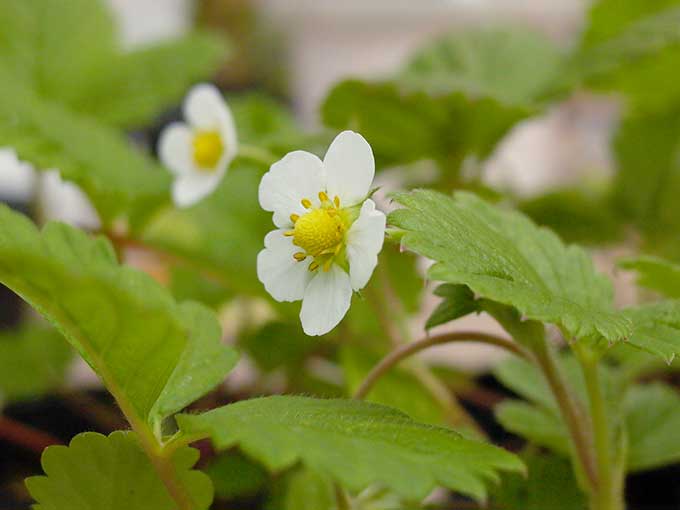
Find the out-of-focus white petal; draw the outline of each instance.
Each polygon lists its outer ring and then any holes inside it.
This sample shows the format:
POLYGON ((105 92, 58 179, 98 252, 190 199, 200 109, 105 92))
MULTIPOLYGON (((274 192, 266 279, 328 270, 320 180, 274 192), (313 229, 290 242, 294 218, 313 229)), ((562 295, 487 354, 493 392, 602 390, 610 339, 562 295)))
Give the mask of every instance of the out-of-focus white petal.
POLYGON ((347 233, 347 246, 346 250, 349 263, 349 270, 351 285, 354 290, 359 290, 367 284, 377 264, 379 253, 383 245, 386 222, 386 218, 383 212, 375 209, 375 203, 368 198, 362 206, 359 217, 352 225, 347 233))
POLYGON ((274 213, 273 218, 275 225, 281 228, 292 226, 290 215, 294 213, 300 215, 307 212, 301 204, 301 200, 305 198, 310 199, 314 205, 318 205, 318 193, 325 189, 325 177, 321 160, 313 154, 303 151, 293 151, 272 165, 269 171, 263 176, 259 188, 259 200, 263 209, 274 213))
POLYGON ((177 207, 187 207, 193 205, 214 191, 219 184, 224 172, 210 173, 197 171, 195 172, 178 176, 173 183, 172 190, 173 201, 177 207))
POLYGON ((332 199, 336 194, 340 199, 343 207, 357 204, 367 197, 375 172, 375 163, 371 147, 363 136, 351 131, 344 131, 337 136, 329 147, 324 159, 324 165, 327 177, 327 188, 328 194, 332 199))
POLYGON ((209 130, 218 129, 222 123, 226 114, 230 114, 229 110, 219 90, 214 85, 203 83, 192 87, 186 96, 183 105, 183 114, 185 119, 190 126, 195 129, 209 130))
POLYGON ((177 175, 185 175, 197 171, 193 162, 192 148, 193 136, 191 130, 186 124, 178 122, 174 122, 163 129, 158 144, 158 151, 161 162, 170 170, 177 175))
POLYGON ((352 290, 348 274, 341 268, 334 264, 327 272, 319 268, 305 290, 300 316, 303 329, 306 334, 312 336, 325 334, 332 330, 342 319, 348 310, 351 302, 352 290))
POLYGON ((293 258, 293 254, 301 250, 294 245, 291 238, 283 235, 286 230, 276 230, 268 233, 265 239, 265 249, 258 254, 257 261, 257 272, 259 280, 264 284, 266 290, 278 301, 296 301, 302 299, 306 288, 313 275, 308 269, 312 259, 308 258, 299 262, 293 258))

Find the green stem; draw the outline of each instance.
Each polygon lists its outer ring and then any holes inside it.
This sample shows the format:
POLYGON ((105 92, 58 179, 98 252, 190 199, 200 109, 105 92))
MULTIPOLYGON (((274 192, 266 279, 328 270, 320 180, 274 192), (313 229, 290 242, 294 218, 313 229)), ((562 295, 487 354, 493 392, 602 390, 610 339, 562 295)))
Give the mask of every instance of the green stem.
POLYGON ((597 359, 581 356, 581 365, 589 400, 594 439, 598 473, 598 484, 597 489, 591 496, 591 510, 622 510, 624 507, 622 493, 622 484, 615 483, 612 449, 612 445, 605 401, 602 394, 599 376, 597 359))
POLYGON ((239 144, 238 156, 244 158, 260 163, 266 166, 270 166, 279 159, 278 157, 269 151, 256 146, 245 144, 239 144))
POLYGON ((355 393, 353 398, 362 399, 366 396, 381 377, 403 360, 421 351, 433 346, 447 343, 462 342, 479 342, 503 348, 521 357, 528 357, 527 353, 518 345, 504 338, 472 331, 463 331, 429 337, 400 346, 385 357, 371 370, 355 393))
POLYGON ((582 410, 572 395, 558 368, 547 342, 543 341, 536 346, 535 350, 536 360, 545 377, 556 400, 562 416, 567 426, 578 462, 585 476, 589 492, 594 491, 598 485, 598 475, 592 453, 591 441, 586 428, 586 421, 582 410))

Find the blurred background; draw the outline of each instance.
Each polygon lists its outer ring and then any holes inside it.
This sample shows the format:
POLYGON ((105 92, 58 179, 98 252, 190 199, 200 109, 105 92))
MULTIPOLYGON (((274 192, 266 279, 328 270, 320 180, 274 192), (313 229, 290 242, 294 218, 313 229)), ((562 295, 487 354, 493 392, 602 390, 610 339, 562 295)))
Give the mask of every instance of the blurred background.
MULTIPOLYGON (((402 187, 427 186, 449 191, 463 187, 518 207, 568 240, 589 245, 600 268, 615 279, 617 304, 623 306, 640 300, 628 275, 615 270, 615 259, 642 252, 677 258, 680 251, 677 210, 679 126, 669 113, 680 105, 680 87, 674 78, 680 63, 676 40, 665 45, 680 17, 661 21, 658 30, 640 31, 630 53, 606 46, 625 22, 674 4, 666 0, 606 2, 589 14, 592 2, 577 0, 105 0, 118 30, 120 52, 136 52, 204 30, 219 35, 229 46, 209 74, 195 77, 218 84, 235 110, 239 132, 251 145, 264 144, 274 155, 302 145, 322 153, 335 129, 353 128, 371 141, 380 167, 378 199, 385 210, 391 208, 386 192, 402 187), (449 103, 427 103, 410 113, 410 104, 452 92, 463 95, 449 103), (428 152, 433 144, 454 144, 456 149, 443 154, 428 152), (385 130, 389 123, 408 123, 410 127, 393 133, 385 130), (627 69, 629 79, 622 79, 609 64, 627 69), (389 89, 395 81, 403 95, 396 98, 389 89), (599 44, 598 51, 583 57, 586 49, 599 44), (294 126, 295 137, 278 133, 294 126), (435 122, 438 132, 424 133, 435 122), (363 100, 379 107, 365 109, 363 100)), ((335 339, 311 345, 286 320, 291 311, 275 309, 255 292, 236 297, 142 246, 124 246, 126 260, 170 285, 177 297, 199 298, 219 310, 227 341, 238 343, 246 354, 236 371, 204 407, 250 395, 285 391, 341 395, 352 367, 354 383, 367 371, 366 359, 344 350, 338 362, 335 339), (300 364, 305 366, 298 380, 291 375, 300 364), (287 334, 297 339, 293 347, 286 346, 287 334)), ((0 369, 20 381, 34 373, 47 374, 33 390, 14 398, 10 391, 0 422, 0 509, 29 508, 22 478, 39 471, 39 453, 45 445, 65 441, 82 430, 110 431, 125 425, 89 368, 65 351, 21 363, 7 347, 0 369)), ((0 130, 0 200, 42 222, 57 219, 91 231, 105 230, 98 205, 59 173, 20 162, 0 130)), ((494 424, 491 407, 509 394, 488 372, 503 356, 491 347, 458 346, 434 349, 422 358, 462 397, 462 406, 486 426, 489 437, 515 449, 521 441, 494 424)), ((243 457, 215 463, 214 476, 224 508, 263 508, 266 473, 243 457), (242 477, 242 486, 224 480, 242 477)), ((632 476, 628 499, 639 509, 679 509, 678 466, 632 476)), ((153 154, 160 129, 177 118, 183 90, 146 119, 117 122, 135 144, 153 154)), ((418 299, 403 306, 407 335, 418 338, 439 299, 396 267, 395 293, 418 292, 418 299)), ((180 256, 190 253, 181 236, 165 232, 170 220, 205 221, 208 205, 188 219, 169 215, 144 234, 150 246, 173 249, 180 256)), ((0 318, 9 342, 29 314, 12 293, 2 288, 0 318)), ((375 309, 361 304, 347 321, 361 333, 389 336, 375 309)), ((494 329, 493 322, 475 314, 456 322, 455 328, 494 329)), ((221 236, 204 249, 218 270, 233 262, 219 258, 221 236)), ((427 262, 411 259, 409 269, 423 275, 427 262)), ((260 234, 242 245, 257 252, 260 234)), ((388 314, 396 312, 389 300, 383 304, 388 314)), ((235 218, 250 214, 238 205, 235 218)))

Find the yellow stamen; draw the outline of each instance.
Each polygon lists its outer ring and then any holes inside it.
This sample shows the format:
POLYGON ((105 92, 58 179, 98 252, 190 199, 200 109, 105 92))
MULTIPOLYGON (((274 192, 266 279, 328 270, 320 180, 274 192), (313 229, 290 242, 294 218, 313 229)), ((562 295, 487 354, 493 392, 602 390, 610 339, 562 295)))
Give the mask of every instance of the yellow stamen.
POLYGON ((334 259, 330 258, 324 263, 323 270, 324 272, 328 272, 330 270, 333 260, 334 259))
POLYGON ((222 156, 224 148, 220 134, 216 131, 199 131, 194 135, 192 143, 193 147, 193 158, 196 165, 203 171, 212 171, 222 156))
POLYGON ((296 252, 293 256, 293 258, 297 261, 302 261, 306 259, 306 254, 302 252, 296 252))
POLYGON ((326 202, 329 201, 329 198, 327 194, 323 191, 322 191, 318 193, 319 200, 322 202, 326 202))
POLYGON ((336 214, 330 214, 328 209, 319 208, 313 210, 299 218, 294 227, 294 244, 304 249, 307 254, 316 257, 322 254, 328 250, 334 250, 336 246, 342 242, 346 228, 340 216, 336 214))
POLYGON ((290 217, 291 222, 296 223, 299 218, 299 215, 295 214, 291 214, 290 217))
POLYGON ((318 269, 319 265, 319 263, 315 261, 311 263, 308 269, 311 273, 312 272, 318 269))
POLYGON ((336 208, 339 208, 340 206, 340 198, 336 195, 334 198, 333 202, 336 208))
POLYGON ((295 235, 295 231, 293 230, 289 231, 284 232, 284 236, 289 237, 291 237, 295 235))
POLYGON ((301 203, 304 208, 309 209, 312 207, 312 202, 308 199, 305 198, 301 200, 301 203))

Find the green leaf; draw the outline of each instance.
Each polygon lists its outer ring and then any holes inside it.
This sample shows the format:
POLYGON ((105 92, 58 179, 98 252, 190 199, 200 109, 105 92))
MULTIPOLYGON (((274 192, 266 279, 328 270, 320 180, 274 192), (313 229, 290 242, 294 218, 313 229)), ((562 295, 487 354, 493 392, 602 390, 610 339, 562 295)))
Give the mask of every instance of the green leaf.
POLYGON ((131 419, 145 420, 151 423, 181 409, 217 385, 236 362, 236 353, 220 343, 221 330, 213 313, 195 303, 177 304, 167 290, 146 274, 117 264, 112 247, 103 238, 91 238, 81 231, 63 224, 49 223, 41 232, 25 217, 3 206, 0 210, 0 281, 22 297, 53 324, 80 353, 104 381, 131 419))
POLYGON ((267 472, 259 465, 250 460, 237 451, 233 450, 217 456, 203 471, 212 479, 216 497, 222 499, 231 499, 251 496, 263 488, 269 479, 267 472))
POLYGON ((261 462, 271 470, 278 471, 301 461, 310 469, 328 474, 350 490, 361 490, 374 483, 379 482, 407 499, 422 500, 438 483, 482 500, 486 493, 485 482, 497 480, 497 470, 522 471, 522 464, 512 454, 491 445, 466 439, 451 430, 417 423, 402 413, 379 405, 349 400, 322 400, 303 397, 276 396, 238 402, 200 415, 178 415, 177 420, 181 430, 187 434, 208 434, 216 447, 221 450, 238 444, 245 453, 261 462))
POLYGON ((7 69, 12 77, 21 79, 22 83, 44 96, 54 98, 63 103, 69 103, 79 96, 85 84, 82 77, 92 73, 101 66, 101 61, 107 61, 116 48, 114 20, 104 1, 82 0, 70 0, 63 2, 55 2, 51 0, 4 0, 0 5, 0 24, 3 28, 0 38, 0 67, 7 69))
POLYGON ((504 106, 490 98, 471 99, 460 93, 455 93, 435 98, 423 92, 402 92, 395 83, 373 84, 350 80, 341 83, 331 90, 322 107, 322 117, 325 124, 336 129, 352 129, 363 134, 371 145, 379 167, 403 164, 423 159, 435 159, 451 172, 457 172, 464 158, 468 156, 487 157, 500 139, 515 123, 530 113, 524 108, 504 106))
POLYGON ((630 320, 612 310, 612 285, 607 278, 596 272, 588 255, 580 247, 564 245, 551 231, 537 227, 521 213, 503 210, 467 193, 457 193, 453 198, 431 191, 421 190, 395 194, 395 200, 405 207, 390 214, 389 222, 404 230, 402 245, 437 262, 429 271, 430 277, 435 280, 467 285, 477 295, 515 307, 526 318, 557 324, 571 338, 604 338, 610 342, 620 341, 630 334, 630 320))
POLYGON ((239 340, 239 346, 251 356, 259 368, 267 372, 282 368, 298 371, 308 356, 322 345, 322 341, 304 334, 299 323, 280 321, 274 321, 266 324, 250 334, 243 335, 239 340))
POLYGON ((87 80, 87 88, 72 106, 79 111, 92 115, 109 124, 125 127, 141 126, 178 102, 189 87, 196 82, 210 77, 225 58, 226 46, 221 38, 211 34, 199 32, 127 53, 118 53, 101 62, 95 73, 80 78, 87 80))
MULTIPOLYGON (((178 510, 176 506, 138 442, 136 436, 129 432, 117 431, 108 436, 90 432, 82 433, 73 438, 69 446, 52 446, 43 451, 42 466, 46 476, 37 476, 26 479, 26 484, 31 496, 37 501, 36 510, 92 510, 113 509, 140 510, 178 510)), ((213 492, 210 480, 205 474, 191 469, 199 457, 199 452, 192 448, 184 447, 175 452, 172 460, 178 476, 194 503, 196 510, 206 510, 212 502, 213 492)))
POLYGON ((0 36, 0 67, 7 69, 10 75, 42 97, 75 111, 92 116, 110 124, 127 127, 143 125, 179 100, 189 85, 199 80, 209 78, 225 57, 225 44, 217 37, 201 33, 197 33, 130 52, 123 52, 120 47, 114 17, 103 0, 70 0, 63 2, 48 0, 4 0, 0 9, 0 23, 5 29, 0 36))
POLYGON ((461 91, 472 97, 492 97, 505 104, 531 105, 542 93, 547 85, 554 80, 560 69, 563 56, 551 40, 540 34, 520 27, 514 28, 495 29, 455 32, 427 45, 418 51, 398 77, 399 82, 410 89, 427 91, 432 94, 446 94, 456 91, 461 91))
POLYGON ((119 218, 127 219, 134 224, 141 222, 162 204, 169 201, 170 174, 153 161, 133 149, 123 135, 89 118, 72 112, 58 104, 45 101, 28 91, 19 89, 16 84, 4 77, 0 84, 0 138, 5 145, 13 146, 21 158, 30 161, 40 170, 59 168, 62 178, 76 184, 86 193, 93 203, 104 225, 109 226, 119 218))
POLYGON ((652 2, 645 0, 601 0, 592 6, 580 49, 574 54, 571 69, 577 77, 600 89, 611 90, 625 94, 636 110, 661 111, 680 101, 680 96, 674 84, 680 58, 680 35, 676 29, 680 19, 680 2, 676 0, 659 0, 652 2))
POLYGON ((559 416, 549 410, 519 401, 505 401, 498 405, 495 410, 496 418, 505 429, 547 449, 565 456, 569 456, 570 446, 568 432, 559 416))
POLYGON ((261 172, 256 167, 242 162, 235 162, 214 193, 193 207, 179 210, 169 209, 156 216, 141 236, 145 243, 178 256, 190 266, 203 271, 228 290, 251 295, 265 295, 264 290, 256 275, 256 256, 263 247, 263 241, 267 232, 273 228, 269 214, 260 208, 257 196, 261 172))
POLYGON ((559 457, 537 453, 526 452, 521 456, 528 468, 528 478, 513 474, 505 475, 502 482, 492 496, 492 506, 509 510, 584 510, 588 507, 586 497, 579 489, 569 461, 559 457))
POLYGON ((332 479, 324 474, 301 468, 288 473, 279 483, 275 485, 273 493, 267 505, 267 510, 337 510, 336 499, 332 479))
POLYGON ((680 397, 675 388, 659 383, 632 387, 625 400, 626 418, 629 445, 628 452, 628 466, 631 471, 638 471, 652 469, 666 465, 680 462, 680 443, 678 439, 678 430, 680 430, 680 397))
POLYGON ((680 298, 680 266, 664 259, 653 257, 646 256, 633 259, 622 260, 619 265, 625 269, 634 271, 638 274, 637 284, 641 286, 658 292, 666 297, 676 299, 680 298))
POLYGON ((0 331, 0 397, 7 401, 24 400, 40 396, 61 386, 67 366, 72 359, 72 352, 63 338, 57 331, 44 325, 30 324, 25 324, 14 330, 6 330, 0 331))
POLYGON ((676 355, 680 354, 680 301, 665 301, 627 309, 624 313, 633 322, 633 331, 631 337, 627 340, 630 344, 653 354, 660 356, 670 364, 676 355))
MULTIPOLYGON (((367 396, 365 400, 381 404, 398 409, 419 422, 437 425, 447 425, 447 417, 441 405, 414 375, 406 370, 397 368, 391 370, 379 379, 367 396)), ((349 395, 354 394, 370 370, 380 361, 380 357, 365 349, 348 345, 342 348, 340 356, 341 363, 349 395)))
POLYGON ((454 320, 474 312, 478 311, 479 307, 475 302, 475 297, 471 290, 466 285, 450 284, 442 284, 435 289, 434 294, 443 298, 426 322, 426 329, 430 329, 434 327, 454 320))
POLYGON ((659 252, 659 243, 655 238, 668 238, 676 247, 674 251, 678 252, 678 243, 674 234, 680 226, 680 210, 676 198, 680 190, 680 167, 677 156, 680 149, 680 118, 678 107, 652 115, 630 115, 625 118, 614 140, 614 150, 618 170, 614 183, 614 198, 620 212, 642 230, 649 239, 649 247, 659 252))

